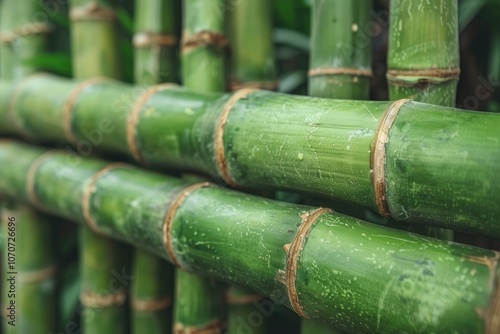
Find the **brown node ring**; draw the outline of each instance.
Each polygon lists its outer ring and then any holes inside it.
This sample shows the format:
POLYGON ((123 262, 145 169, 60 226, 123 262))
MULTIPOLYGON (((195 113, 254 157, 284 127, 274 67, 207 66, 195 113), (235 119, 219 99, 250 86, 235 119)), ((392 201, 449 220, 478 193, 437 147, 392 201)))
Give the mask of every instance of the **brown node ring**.
POLYGON ((320 68, 316 68, 308 70, 308 76, 311 77, 317 76, 338 75, 348 75, 357 76, 372 77, 373 75, 372 71, 368 69, 348 68, 325 67, 320 68))
POLYGON ((199 327, 191 326, 185 326, 180 323, 174 323, 174 333, 177 334, 217 334, 221 333, 221 330, 226 326, 219 320, 211 322, 204 326, 199 327))
POLYGON ((374 187, 375 199, 377 205, 379 209, 380 214, 385 217, 390 217, 390 212, 389 205, 387 200, 385 171, 386 159, 386 153, 385 146, 389 141, 389 132, 402 106, 412 101, 408 99, 401 99, 391 104, 384 114, 381 120, 372 144, 371 153, 371 161, 372 182, 374 187))
POLYGON ((171 302, 172 302, 171 298, 167 296, 167 297, 162 298, 158 299, 145 299, 143 300, 133 299, 131 303, 132 308, 137 311, 144 312, 154 312, 166 309, 171 306, 171 302))
POLYGON ((458 80, 460 75, 460 69, 456 68, 442 69, 437 68, 435 69, 426 69, 404 70, 388 70, 386 76, 388 82, 394 85, 398 86, 409 87, 421 85, 423 83, 439 83, 454 80, 458 80), (409 81, 405 78, 418 78, 417 82, 409 81))
POLYGON ((8 117, 14 128, 18 133, 26 137, 29 137, 29 133, 25 130, 23 125, 22 120, 17 117, 16 108, 17 101, 22 92, 25 87, 34 80, 40 77, 43 77, 49 75, 46 73, 38 73, 31 75, 22 81, 17 85, 15 87, 13 93, 9 99, 8 103, 8 107, 7 114, 8 112, 8 117))
POLYGON ((82 199, 82 212, 85 220, 89 227, 95 232, 101 234, 101 233, 95 220, 92 215, 90 205, 91 207, 91 196, 95 186, 99 179, 114 169, 123 168, 127 169, 132 168, 132 166, 124 163, 111 163, 104 167, 98 171, 89 179, 87 184, 84 189, 82 199))
POLYGON ((186 271, 181 265, 175 253, 172 242, 172 234, 173 223, 177 210, 187 197, 193 192, 199 189, 206 188, 212 186, 213 184, 209 182, 201 182, 203 183, 198 183, 188 186, 182 190, 172 203, 166 216, 163 225, 163 237, 164 245, 168 254, 174 265, 186 271))
POLYGON ((33 163, 31 164, 27 174, 26 181, 26 191, 28 195, 29 200, 37 209, 44 211, 48 211, 44 207, 38 195, 37 195, 35 186, 36 174, 41 165, 50 157, 58 154, 62 154, 62 151, 58 150, 51 150, 44 153, 35 159, 33 163))
POLYGON ((0 35, 0 44, 5 43, 13 43, 16 39, 28 36, 42 34, 50 33, 53 29, 52 25, 45 23, 39 22, 37 23, 25 24, 15 30, 4 32, 0 35))
POLYGON ((266 297, 262 295, 245 295, 239 296, 231 295, 228 290, 225 295, 225 299, 227 304, 230 305, 246 305, 266 299, 266 297))
POLYGON ((127 296, 126 289, 116 293, 104 295, 97 294, 89 291, 82 292, 80 295, 80 301, 84 307, 99 308, 103 308, 120 306, 124 304, 127 296))
POLYGON ((36 283, 45 281, 50 279, 54 277, 58 270, 58 267, 55 265, 51 265, 47 267, 37 270, 35 270, 27 272, 20 272, 18 278, 19 282, 22 283, 36 283))
POLYGON ((230 113, 235 104, 240 100, 248 97, 248 95, 258 90, 257 89, 251 88, 247 88, 238 91, 234 93, 225 105, 218 121, 215 133, 215 143, 214 147, 216 160, 218 169, 221 176, 225 182, 233 187, 237 187, 237 184, 230 174, 225 155, 224 140, 223 138, 224 134, 224 130, 230 113))
POLYGON ((208 47, 227 48, 229 44, 228 38, 222 34, 206 30, 204 30, 192 35, 190 35, 185 32, 182 39, 182 53, 191 51, 200 47, 208 47))
POLYGON ((100 20, 105 20, 110 21, 116 19, 116 14, 114 10, 110 8, 105 8, 94 2, 93 2, 86 6, 74 8, 70 11, 70 17, 72 21, 77 21, 100 20))
POLYGON ((78 143, 78 138, 73 134, 72 127, 72 115, 75 104, 78 98, 85 90, 93 85, 111 81, 112 80, 102 77, 96 77, 84 81, 78 84, 70 93, 68 98, 64 104, 62 116, 63 116, 63 128, 65 135, 66 140, 70 143, 76 146, 78 143))
POLYGON ((287 254, 287 257, 285 273, 285 285, 287 286, 287 290, 290 303, 295 312, 302 317, 306 317, 301 305, 299 299, 296 287, 296 283, 298 264, 298 258, 299 258, 303 247, 310 233, 312 228, 316 223, 317 219, 323 214, 333 212, 333 210, 326 208, 319 208, 311 212, 302 215, 302 221, 292 242, 284 247, 287 254))
POLYGON ((127 142, 129 150, 135 160, 144 164, 145 162, 141 153, 138 147, 137 140, 137 127, 140 115, 145 105, 150 99, 153 95, 160 91, 168 89, 173 87, 177 87, 177 84, 171 83, 167 83, 148 88, 138 99, 134 105, 129 115, 128 114, 126 133, 127 142))
POLYGON ((134 35, 133 40, 133 45, 137 48, 145 48, 149 47, 158 46, 174 47, 177 45, 178 41, 176 36, 171 34, 167 34, 144 32, 139 32, 134 35))

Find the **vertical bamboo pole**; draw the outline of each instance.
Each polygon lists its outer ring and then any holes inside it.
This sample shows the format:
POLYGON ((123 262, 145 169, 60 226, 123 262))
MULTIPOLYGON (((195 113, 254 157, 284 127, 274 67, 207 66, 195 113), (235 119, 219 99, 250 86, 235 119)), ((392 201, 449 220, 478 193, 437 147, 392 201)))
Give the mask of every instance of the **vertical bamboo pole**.
MULTIPOLYGON (((371 68, 371 38, 369 31, 371 4, 370 0, 351 1, 339 0, 313 0, 311 23, 311 52, 309 76, 309 95, 328 98, 365 100, 369 100, 369 80, 372 75, 371 68)), ((301 324, 301 334, 328 334, 345 333, 329 324, 303 318, 301 324)))
MULTIPOLYGON (((423 0, 400 0, 390 2, 390 10, 391 14, 389 32, 388 67, 387 77, 389 85, 389 96, 391 100, 395 100, 407 98, 417 101, 448 106, 455 106, 456 92, 460 72, 459 65, 459 46, 458 5, 457 0, 438 0, 430 2, 423 0)), ((415 226, 411 228, 417 232, 447 240, 453 240, 453 232, 447 229, 415 226)))
MULTIPOLYGON (((183 9, 182 66, 182 77, 184 85, 195 90, 207 92, 224 91, 226 87, 225 68, 225 54, 228 41, 224 34, 224 0, 183 0, 183 9)), ((214 281, 184 271, 181 269, 176 271, 176 284, 174 304, 174 332, 179 334, 190 333, 219 333, 223 332, 222 319, 222 298, 220 289, 214 281)))
POLYGON ((43 334, 56 332, 57 326, 57 313, 56 276, 57 269, 55 252, 54 223, 47 217, 41 215, 30 208, 14 204, 3 206, 1 219, 3 232, 7 237, 7 245, 14 250, 8 254, 14 254, 15 258, 12 262, 3 261, 6 277, 2 282, 4 297, 2 308, 2 312, 6 311, 7 305, 11 300, 15 300, 15 327, 8 324, 14 318, 6 317, 6 333, 22 333, 43 334), (11 282, 15 284, 15 296, 6 294, 10 289, 11 282))
POLYGON ((387 76, 389 85, 390 100, 395 100, 405 98, 409 98, 417 101, 448 106, 453 106, 455 102, 457 85, 459 77, 458 7, 457 0, 437 0, 433 1, 421 0, 400 0, 390 2, 390 11, 391 15, 389 33, 388 68, 387 76))
MULTIPOLYGON (((177 76, 175 46, 177 45, 177 38, 175 32, 175 2, 171 0, 136 0, 135 4, 136 22, 136 30, 134 38, 135 56, 135 82, 143 87, 168 81, 176 81, 177 76)), ((170 333, 172 329, 172 321, 171 304, 173 292, 174 267, 164 260, 144 250, 135 248, 133 274, 135 278, 132 287, 132 333, 138 334, 143 333, 157 334, 164 333, 170 333)))
MULTIPOLYGON (((272 3, 266 0, 237 0, 229 9, 229 31, 231 50, 231 79, 229 87, 232 91, 244 88, 252 88, 274 90, 278 90, 278 82, 276 78, 276 70, 272 37, 272 3)), ((267 333, 268 327, 268 317, 263 316, 254 304, 265 298, 251 289, 241 286, 231 285, 226 292, 227 316, 227 333, 239 333, 243 331, 254 334, 267 333), (254 314, 258 319, 250 324, 247 320, 254 314)))
POLYGON ((372 75, 371 68, 371 37, 368 32, 371 6, 371 0, 346 1, 342 0, 313 0, 311 39, 311 52, 309 76, 309 95, 313 96, 342 99, 369 99, 369 79, 372 75))
MULTIPOLYGON (((82 322, 83 332, 88 334, 109 333, 127 333, 129 329, 127 318, 126 298, 128 286, 133 277, 128 274, 126 250, 124 245, 97 234, 88 226, 83 226, 80 231, 80 270, 82 277, 80 300, 83 306, 82 322)), ((70 5, 72 51, 73 65, 73 73, 77 79, 86 79, 101 76, 120 78, 120 58, 117 45, 116 15, 113 0, 71 0, 70 5)))

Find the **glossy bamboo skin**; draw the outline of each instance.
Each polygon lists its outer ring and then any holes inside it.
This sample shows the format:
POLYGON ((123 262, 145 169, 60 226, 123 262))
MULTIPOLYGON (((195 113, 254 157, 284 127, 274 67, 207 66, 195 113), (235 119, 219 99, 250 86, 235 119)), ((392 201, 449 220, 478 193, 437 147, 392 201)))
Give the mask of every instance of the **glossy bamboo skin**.
MULTIPOLYGON (((320 214, 306 236, 298 259, 295 285, 301 310, 309 318, 331 322, 342 329, 358 333, 382 332, 387 333, 455 332, 460 333, 498 333, 498 253, 385 228, 335 213, 320 214)), ((176 209, 170 232, 174 255, 179 265, 188 271, 251 287, 261 293, 289 306, 288 293, 291 285, 283 284, 287 260, 286 245, 292 243, 306 215, 318 211, 314 208, 265 199, 213 186, 192 191, 176 209)), ((90 212, 101 233, 147 248, 172 262, 164 246, 163 224, 173 200, 191 183, 131 167, 123 166, 109 171, 94 183, 95 190, 90 197, 90 212)), ((105 162, 83 159, 75 166, 68 165, 72 158, 61 153, 46 158, 34 175, 35 190, 41 205, 59 215, 83 221, 80 195, 98 166, 104 166, 105 162)), ((44 150, 15 143, 3 142, 0 146, 0 164, 8 167, 0 169, 0 192, 26 200, 26 176, 34 160, 43 154, 44 150)))
POLYGON ((309 88, 309 95, 328 98, 364 100, 369 100, 369 81, 371 70, 371 49, 370 22, 371 0, 354 1, 336 0, 314 0, 312 9, 311 48, 309 88), (317 75, 312 74, 315 69, 328 69, 338 71, 336 74, 328 73, 317 75))
MULTIPOLYGON (((229 115, 224 131, 225 160, 232 179, 240 186, 262 189, 287 189, 326 198, 336 198, 378 211, 371 176, 372 146, 383 115, 391 102, 331 100, 257 91, 235 103, 229 115)), ((385 145, 386 161, 385 168, 387 201, 392 218, 402 222, 426 224, 500 237, 500 228, 496 222, 500 208, 496 205, 500 192, 500 185, 496 180, 500 167, 499 157, 500 145, 498 127, 500 115, 461 110, 409 101, 401 107, 389 133, 389 142, 385 145)), ((136 140, 143 160, 151 165, 204 172, 213 176, 222 175, 217 165, 214 142, 219 116, 231 96, 195 93, 182 88, 171 88, 154 94, 144 108, 137 123, 136 140)), ((134 101, 138 95, 132 86, 107 82, 85 90, 76 101, 73 113, 73 131, 93 149, 130 154, 126 136, 126 118, 122 113, 130 111, 121 101, 134 101)), ((76 84, 70 81, 41 76, 33 79, 20 88, 14 110, 19 130, 35 137, 63 141, 60 103, 76 84)), ((0 101, 0 118, 5 119, 8 108, 5 101, 0 101)), ((17 128, 12 124, 6 127, 17 128)))
POLYGON ((403 98, 409 98, 419 101, 434 104, 449 106, 455 105, 458 76, 444 77, 434 71, 451 70, 458 70, 460 65, 459 57, 458 24, 458 7, 457 0, 438 0, 429 2, 425 0, 403 0, 391 2, 390 7, 391 16, 389 34, 388 66, 389 74, 391 70, 401 71, 403 72, 393 76, 388 75, 390 99, 395 100, 403 98), (425 73, 421 71, 429 71, 435 73, 425 73), (406 72, 404 71, 412 71, 417 73, 406 72))
POLYGON ((1 226, 5 241, 2 250, 2 270, 5 274, 2 284, 2 320, 5 332, 11 334, 24 333, 43 334, 57 332, 58 300, 56 285, 57 262, 55 248, 55 226, 51 219, 35 211, 29 207, 5 202, 1 210, 1 226), (7 324, 11 319, 5 317, 5 309, 11 300, 15 300, 15 326, 7 324), (7 295, 9 281, 4 281, 10 277, 10 272, 15 272, 15 298, 7 295), (7 246, 15 246, 15 250, 8 253, 16 255, 12 267, 8 266, 7 260, 7 246), (9 238, 9 232, 14 233, 12 238, 9 238))

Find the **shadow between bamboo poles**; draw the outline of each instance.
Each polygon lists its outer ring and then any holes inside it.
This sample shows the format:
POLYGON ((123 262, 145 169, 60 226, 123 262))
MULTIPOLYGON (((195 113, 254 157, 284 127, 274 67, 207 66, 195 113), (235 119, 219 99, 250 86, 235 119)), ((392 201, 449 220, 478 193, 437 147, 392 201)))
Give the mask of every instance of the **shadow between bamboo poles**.
MULTIPOLYGON (((382 332, 399 333, 403 330, 409 333, 454 331, 472 333, 497 333, 499 329, 498 252, 447 242, 371 224, 324 209, 279 202, 217 187, 213 185, 194 189, 192 181, 173 178, 122 164, 111 168, 103 161, 84 159, 76 166, 68 166, 70 155, 59 153, 51 156, 37 169, 35 180, 37 195, 44 207, 52 212, 84 222, 82 196, 88 186, 88 177, 105 168, 109 171, 96 180, 95 191, 85 202, 94 220, 94 226, 102 233, 136 245, 140 245, 173 262, 165 242, 165 231, 169 231, 175 261, 186 270, 198 274, 248 286, 310 318, 332 323, 347 331, 362 333, 382 332), (175 205, 183 193, 183 202, 175 205), (170 227, 165 229, 166 221, 170 227)), ((0 144, 0 163, 15 160, 16 164, 4 164, 10 167, 0 169, 0 192, 24 200, 28 199, 26 176, 35 160, 45 152, 41 149, 13 142, 0 144)))
MULTIPOLYGON (((175 29, 176 25, 175 18, 177 14, 174 1, 155 0, 146 2, 142 1, 135 1, 136 25, 136 31, 133 39, 135 60, 134 69, 135 82, 146 90, 145 97, 149 91, 151 95, 164 88, 168 89, 169 85, 161 85, 151 89, 145 88, 151 85, 157 85, 163 82, 175 82, 178 76, 177 62, 176 56, 178 41, 175 29)), ((172 316, 172 308, 174 288, 174 267, 158 256, 139 248, 135 248, 133 274, 135 279, 132 285, 131 307, 132 315, 132 333, 170 333, 173 327, 172 316)), ((138 161, 142 158, 132 136, 127 138, 132 142, 128 145, 134 148, 132 152, 138 161)), ((134 108, 137 116, 142 106, 139 101, 134 108)), ((136 117, 129 117, 129 124, 135 126, 136 117)), ((144 98, 143 103, 148 101, 144 98)))
MULTIPOLYGON (((127 313, 127 296, 133 276, 129 274, 127 248, 123 245, 97 234, 89 226, 85 225, 80 229, 80 270, 82 277, 82 285, 80 295, 80 301, 83 307, 81 322, 84 333, 127 333, 129 329, 127 313)), ((71 38, 74 76, 78 79, 94 79, 101 76, 119 79, 121 75, 121 58, 118 53, 118 43, 116 23, 116 14, 112 1, 72 0, 70 4, 71 38)), ((82 142, 77 138, 69 137, 69 142, 77 146, 82 142)), ((65 128, 65 134, 72 133, 65 128)), ((90 179, 89 188, 94 180, 90 179)), ((72 109, 71 104, 68 109, 72 109)))

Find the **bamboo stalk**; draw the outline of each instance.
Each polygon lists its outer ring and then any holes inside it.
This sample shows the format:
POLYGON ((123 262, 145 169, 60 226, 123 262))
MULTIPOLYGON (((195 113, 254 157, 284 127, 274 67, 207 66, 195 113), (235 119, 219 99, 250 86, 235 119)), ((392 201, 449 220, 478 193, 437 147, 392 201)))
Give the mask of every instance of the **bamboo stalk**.
POLYGON ((389 95, 392 100, 408 98, 423 102, 441 105, 455 106, 456 90, 459 77, 458 7, 457 0, 440 0, 429 2, 425 0, 402 0, 390 2, 391 19, 389 33, 388 68, 389 95))
MULTIPOLYGON (((80 270, 82 277, 82 285, 80 295, 80 301, 83 306, 82 323, 83 332, 88 334, 99 333, 125 333, 129 332, 128 316, 126 300, 131 278, 128 274, 128 255, 125 246, 97 233, 87 226, 80 229, 80 270)), ((121 78, 120 60, 117 43, 116 14, 113 0, 71 0, 70 5, 71 32, 73 67, 73 73, 77 79, 86 79, 97 80, 94 78, 101 76, 116 78, 121 78)), ((76 137, 72 143, 77 146, 82 144, 76 137)), ((91 146, 86 154, 90 154, 94 147, 91 146)))
MULTIPOLYGON (((149 1, 135 1, 136 13, 136 32, 134 37, 135 55, 135 80, 137 84, 145 87, 152 84, 157 84, 168 80, 176 81, 177 75, 175 47, 177 43, 177 37, 175 33, 175 23, 174 19, 175 11, 174 1, 147 0, 149 1)), ((142 249, 136 248, 135 250, 133 274, 135 278, 132 287, 132 327, 133 333, 170 333, 172 329, 172 303, 174 279, 174 268, 162 259, 142 249)))
MULTIPOLYGON (((182 66, 182 78, 185 86, 197 91, 208 92, 224 91, 226 86, 225 69, 225 48, 227 44, 227 40, 224 34, 224 8, 225 2, 221 0, 183 0, 183 9, 182 66)), ((223 329, 222 316, 222 298, 221 291, 212 280, 194 275, 183 270, 176 270, 176 291, 174 303, 174 333, 182 334, 187 333, 222 333, 223 329)))
POLYGON ((14 204, 3 206, 2 213, 2 226, 3 232, 6 236, 6 247, 12 248, 8 251, 9 256, 15 255, 11 262, 7 262, 7 251, 2 259, 4 266, 3 270, 5 275, 2 285, 4 296, 2 307, 2 316, 7 333, 24 333, 43 334, 55 332, 57 328, 57 313, 56 275, 57 269, 55 251, 54 224, 49 218, 45 217, 29 208, 14 204), (15 303, 12 312, 6 308, 11 305, 11 300, 15 303))
POLYGON ((120 55, 118 54, 116 22, 116 14, 113 6, 116 0, 71 0, 70 3, 72 54, 73 60, 73 72, 75 77, 79 79, 90 78, 102 76, 121 79, 121 72, 120 55))
POLYGON ((309 78, 309 95, 328 98, 351 99, 369 99, 369 79, 372 75, 371 68, 371 37, 369 33, 369 25, 371 5, 371 0, 354 1, 332 0, 313 0, 312 5, 311 52, 309 78))
POLYGON ((302 319, 301 324, 301 333, 303 334, 307 333, 324 334, 344 334, 347 333, 343 331, 336 328, 330 324, 328 323, 316 321, 317 320, 302 319))
POLYGON ((249 87, 272 90, 277 90, 278 84, 276 77, 276 69, 274 59, 274 53, 272 37, 272 31, 273 27, 272 23, 271 2, 264 0, 240 0, 235 3, 234 7, 230 8, 230 22, 231 68, 232 66, 230 89, 235 90, 245 87, 249 87))
MULTIPOLYGON (((136 101, 140 96, 132 86, 110 82, 96 84, 79 95, 72 110, 72 131, 89 146, 91 140, 100 140, 98 150, 132 155, 139 161, 155 166, 196 171, 223 177, 232 184, 260 189, 286 189, 329 199, 336 198, 381 212, 403 223, 427 224, 500 238, 500 228, 496 222, 500 209, 497 205, 500 184, 496 181, 500 166, 497 153, 500 149, 498 127, 500 115, 467 111, 415 102, 345 101, 296 96, 263 91, 250 92, 247 97, 238 99, 238 92, 231 95, 203 94, 177 87, 171 87, 156 93, 134 114, 123 101, 136 101), (236 100, 221 131, 221 116, 228 102, 236 100), (124 112, 135 115, 132 123, 123 117, 124 112)), ((12 102, 12 116, 6 126, 36 138, 54 141, 66 141, 62 112, 66 100, 78 83, 48 76, 37 76, 17 87, 16 93, 19 97, 12 102)), ((0 99, 0 119, 9 119, 7 101, 0 99)), ((13 95, 12 87, 0 84, 0 96, 13 95)), ((81 144, 76 149, 85 153, 85 145, 81 144)))
POLYGON ((39 205, 57 215, 89 224, 104 234, 148 249, 190 272, 248 286, 310 318, 329 322, 347 331, 359 333, 383 332, 388 333, 452 332, 475 333, 496 333, 500 330, 498 318, 499 256, 497 252, 443 241, 367 223, 327 210, 269 200, 207 184, 195 184, 125 165, 108 165, 103 161, 83 159, 75 166, 70 165, 74 158, 64 153, 46 154, 44 150, 12 142, 2 142, 0 146, 0 174, 0 192, 24 200, 36 198, 39 205), (94 180, 93 192, 88 192, 90 178, 94 180))
POLYGON ((178 72, 176 54, 177 36, 176 32, 175 11, 175 1, 171 0, 147 0, 147 1, 135 1, 136 23, 136 29, 134 38, 135 56, 135 81, 142 84, 155 84, 168 81, 177 82, 178 72))
POLYGON ((257 307, 267 298, 259 294, 252 289, 236 285, 231 285, 226 292, 226 302, 228 306, 228 316, 227 333, 232 333, 265 334, 269 332, 269 319, 270 314, 262 314, 262 310, 257 307))

